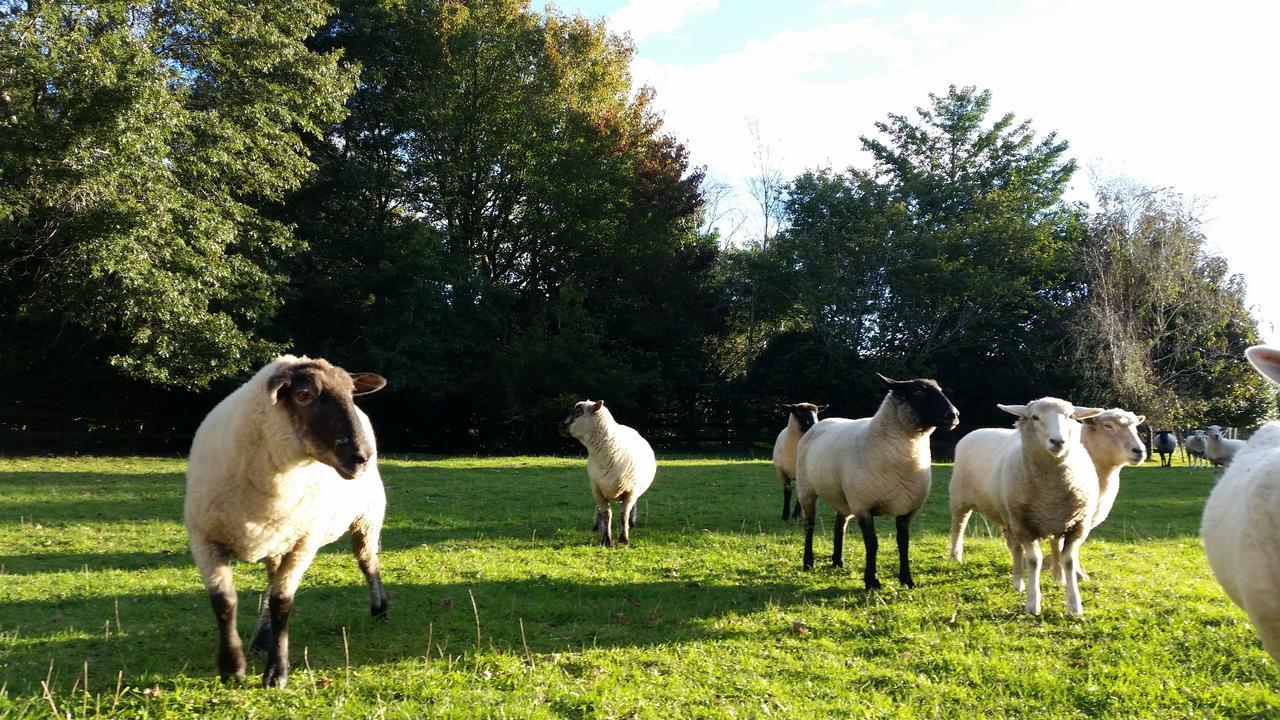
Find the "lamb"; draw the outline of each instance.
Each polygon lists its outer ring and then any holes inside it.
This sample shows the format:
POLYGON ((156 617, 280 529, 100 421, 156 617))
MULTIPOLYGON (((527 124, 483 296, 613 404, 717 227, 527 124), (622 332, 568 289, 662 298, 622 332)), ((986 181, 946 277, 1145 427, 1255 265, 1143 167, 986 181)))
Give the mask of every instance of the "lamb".
POLYGON ((833 567, 843 567, 843 539, 848 519, 853 516, 860 526, 866 554, 863 578, 868 590, 881 587, 876 570, 877 538, 874 526, 875 515, 890 515, 896 518, 900 582, 907 587, 914 587, 908 556, 910 522, 927 498, 931 485, 929 437, 936 427, 955 428, 960 415, 934 380, 926 379, 899 381, 876 374, 888 392, 873 417, 857 419, 828 418, 815 424, 799 441, 797 461, 797 487, 805 524, 804 569, 813 568, 813 537, 816 514, 816 502, 819 497, 835 509, 833 567))
POLYGON ((350 374, 324 360, 284 355, 275 359, 213 408, 196 431, 189 456, 185 504, 185 521, 194 558, 208 592, 219 627, 218 663, 222 681, 243 681, 246 665, 236 624, 237 597, 230 562, 236 558, 265 564, 268 581, 268 598, 252 645, 268 652, 263 687, 285 687, 288 677, 288 622, 297 586, 318 550, 350 530, 355 557, 368 585, 372 615, 379 618, 387 613, 387 597, 380 579, 379 542, 385 507, 385 494, 377 467, 374 434, 369 419, 351 399, 377 391, 387 384, 383 377, 369 373, 350 374))
POLYGON ((588 449, 587 470, 596 504, 596 530, 600 531, 602 544, 610 547, 613 543, 611 502, 616 501, 621 505, 619 544, 629 545, 629 529, 636 524, 636 502, 650 486, 656 473, 656 460, 652 448, 634 429, 617 423, 602 401, 586 400, 575 404, 570 414, 560 423, 560 433, 566 437, 573 436, 588 449))
POLYGON ((1223 437, 1223 428, 1217 425, 1207 426, 1205 433, 1206 443, 1205 457, 1213 464, 1217 466, 1226 466, 1230 464, 1237 452, 1245 446, 1245 441, 1223 437))
POLYGON ((796 475, 796 460, 797 446, 804 433, 818 421, 818 415, 827 409, 827 406, 819 406, 809 403, 783 404, 779 406, 786 411, 789 417, 787 426, 780 432, 775 442, 773 453, 773 463, 784 491, 784 502, 782 516, 784 522, 801 516, 801 509, 798 497, 793 512, 789 513, 792 494, 792 484, 796 475))
POLYGON ((972 431, 958 443, 951 486, 959 500, 952 500, 952 556, 959 561, 962 557, 961 538, 971 510, 975 507, 989 517, 998 519, 1013 560, 1012 583, 1015 590, 1023 590, 1024 570, 1028 577, 1026 611, 1034 615, 1040 612, 1039 576, 1042 560, 1038 539, 1049 537, 1056 548, 1061 543, 1060 579, 1066 584, 1067 613, 1077 616, 1083 613, 1076 576, 1079 545, 1087 537, 1097 505, 1099 485, 1093 462, 1080 440, 1080 423, 1076 421, 1101 414, 1103 409, 1078 407, 1057 398, 1045 397, 1025 405, 997 405, 1001 409, 1019 417, 1014 430, 991 428, 972 431))
POLYGON ((1192 466, 1197 466, 1200 462, 1205 460, 1206 443, 1207 441, 1204 430, 1197 429, 1186 435, 1183 444, 1184 450, 1187 455, 1188 464, 1192 466))
POLYGON ((1169 430, 1161 430, 1154 433, 1153 444, 1153 451, 1160 456, 1161 467, 1171 467, 1173 458, 1178 446, 1176 436, 1174 432, 1169 430))
MULTIPOLYGON (((1207 558, 1214 575, 1230 599, 1247 613, 1266 650, 1276 663, 1280 663, 1280 566, 1275 562, 1280 550, 1280 422, 1271 422, 1255 433, 1242 449, 1237 450, 1233 460, 1211 493, 1205 505, 1201 532, 1207 558)), ((1259 372, 1273 381, 1280 382, 1280 349, 1256 346, 1245 351, 1248 359, 1259 372)))

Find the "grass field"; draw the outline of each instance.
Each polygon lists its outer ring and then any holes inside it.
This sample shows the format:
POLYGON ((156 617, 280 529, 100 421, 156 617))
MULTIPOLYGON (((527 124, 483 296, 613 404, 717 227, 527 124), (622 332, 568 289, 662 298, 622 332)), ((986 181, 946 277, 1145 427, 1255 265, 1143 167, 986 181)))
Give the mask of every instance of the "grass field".
MULTIPOLYGON (((1108 522, 1091 536, 1080 556, 1093 578, 1082 586, 1086 617, 1066 617, 1062 592, 1046 578, 1043 616, 1022 615, 1023 596, 1010 589, 1004 544, 975 515, 963 566, 946 561, 948 465, 935 467, 933 494, 914 526, 915 590, 898 587, 890 521, 880 520, 883 591, 864 592, 856 529, 847 539, 847 570, 829 568, 830 521, 824 508, 817 538, 818 571, 800 571, 802 528, 779 522, 781 494, 767 461, 667 460, 642 505, 632 548, 604 549, 593 544, 590 497, 582 459, 520 458, 382 461, 389 502, 382 562, 392 610, 387 622, 370 619, 364 586, 344 540, 320 555, 303 581, 291 623, 293 674, 285 692, 259 689, 263 658, 250 653, 250 684, 230 688, 217 682, 214 619, 189 556, 182 524, 183 461, 147 458, 0 459, 0 715, 186 717, 837 717, 1136 718, 1269 717, 1280 714, 1280 680, 1244 615, 1227 601, 1209 573, 1198 539, 1199 514, 1214 475, 1207 469, 1145 467, 1125 470, 1119 500, 1108 522)), ((242 635, 250 635, 264 579, 259 565, 237 565, 242 635)))

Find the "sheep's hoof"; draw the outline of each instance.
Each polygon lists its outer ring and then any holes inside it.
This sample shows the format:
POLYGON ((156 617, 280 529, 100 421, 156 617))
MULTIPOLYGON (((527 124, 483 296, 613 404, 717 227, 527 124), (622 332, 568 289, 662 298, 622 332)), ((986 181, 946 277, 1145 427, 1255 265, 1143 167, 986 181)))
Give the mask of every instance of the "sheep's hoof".
POLYGON ((371 613, 372 617, 385 620, 388 615, 388 605, 385 599, 375 605, 371 606, 371 613))
POLYGON ((908 588, 914 588, 915 584, 913 578, 910 573, 906 573, 908 574, 898 576, 901 584, 908 588))
POLYGON ((244 681, 246 677, 246 663, 242 652, 238 648, 230 652, 220 653, 219 661, 220 677, 224 683, 234 682, 239 683, 244 681))
POLYGON ((1085 572, 1081 571, 1077 571, 1076 575, 1077 581, 1089 581, 1089 576, 1085 572))
POLYGON ((270 648, 270 627, 265 625, 259 627, 252 642, 251 647, 254 651, 264 655, 268 653, 270 648))
POLYGON ((263 688, 285 688, 287 683, 289 670, 287 663, 283 662, 273 662, 268 665, 263 677, 263 688))
POLYGON ((867 590, 877 590, 881 589, 882 585, 877 576, 864 577, 865 586, 867 590))

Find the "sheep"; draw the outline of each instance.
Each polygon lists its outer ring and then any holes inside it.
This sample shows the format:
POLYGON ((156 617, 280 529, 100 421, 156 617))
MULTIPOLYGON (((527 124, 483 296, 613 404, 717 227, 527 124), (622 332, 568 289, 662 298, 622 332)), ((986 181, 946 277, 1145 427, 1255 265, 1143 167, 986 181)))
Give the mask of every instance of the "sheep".
POLYGON ((773 453, 773 463, 784 492, 784 502, 782 516, 784 522, 801 516, 801 508, 798 497, 793 512, 789 513, 792 494, 792 486, 796 473, 796 458, 797 446, 804 433, 818 421, 818 415, 827 409, 827 405, 819 406, 809 403, 783 404, 779 407, 788 413, 788 424, 779 434, 775 442, 773 453))
POLYGON ((1049 537, 1056 548, 1061 541, 1061 562, 1057 568, 1066 587, 1067 613, 1077 616, 1083 613, 1076 576, 1079 545, 1087 537, 1100 490, 1094 463, 1080 441, 1080 420, 1101 414, 1103 409, 1078 407, 1057 398, 1045 397, 1025 405, 996 405, 1002 410, 1018 417, 1014 430, 991 428, 976 430, 965 436, 957 445, 951 488, 961 500, 952 502, 952 557, 962 560, 961 538, 972 507, 982 510, 989 518, 998 519, 1013 560, 1012 586, 1021 592, 1026 571, 1027 613, 1040 613, 1039 578, 1042 560, 1038 539, 1049 537))
POLYGON ((960 415, 934 380, 926 379, 899 381, 877 374, 887 393, 873 417, 857 419, 828 418, 817 423, 799 440, 797 460, 797 487, 805 524, 803 567, 807 570, 813 567, 813 537, 818 496, 836 510, 832 566, 843 567, 843 540, 848 519, 853 516, 860 526, 865 549, 864 584, 868 590, 881 587, 876 570, 877 539, 873 522, 876 515, 895 516, 899 557, 899 580, 905 587, 914 587, 908 555, 910 521, 926 500, 931 484, 929 437, 936 427, 955 428, 960 415))
POLYGON ((1161 430, 1154 433, 1153 444, 1153 451, 1160 456, 1161 467, 1171 467, 1173 458, 1178 446, 1176 436, 1174 432, 1169 430, 1161 430))
POLYGON ((298 583, 319 549, 350 530, 354 554, 368 585, 372 615, 383 618, 387 611, 387 596, 382 586, 378 553, 386 499, 377 464, 373 429, 367 416, 351 400, 379 390, 387 383, 381 376, 367 373, 350 374, 324 360, 288 355, 277 357, 211 410, 197 429, 189 455, 184 515, 192 553, 211 601, 219 628, 218 664, 222 681, 244 681, 246 665, 236 625, 237 596, 230 564, 233 558, 265 564, 269 595, 252 645, 268 653, 262 686, 284 688, 288 678, 288 621, 298 583))
POLYGON ((1205 432, 1206 442, 1205 457, 1213 464, 1217 466, 1229 466, 1236 453, 1246 445, 1245 441, 1223 437, 1223 428, 1217 425, 1209 425, 1205 432))
MULTIPOLYGON (((1280 422, 1271 422, 1255 433, 1235 457, 1212 491, 1205 505, 1201 533, 1207 559, 1215 577, 1230 599, 1247 613, 1266 651, 1280 664, 1280 567, 1275 563, 1280 551, 1280 422)), ((1280 382, 1280 349, 1257 346, 1248 349, 1245 354, 1257 371, 1273 381, 1280 382)))
POLYGON ((1203 429, 1196 429, 1184 436, 1183 448, 1187 456, 1188 464, 1192 466, 1198 466, 1201 462, 1206 460, 1205 455, 1207 438, 1203 429))
POLYGON ((575 404, 570 413, 560 424, 560 433, 566 437, 574 437, 588 449, 587 470, 596 504, 596 530, 601 531, 601 541, 604 546, 613 546, 611 502, 618 501, 622 507, 618 544, 629 545, 629 529, 636 524, 636 502, 651 485, 656 473, 656 460, 652 448, 634 429, 617 423, 602 400, 586 400, 575 404))

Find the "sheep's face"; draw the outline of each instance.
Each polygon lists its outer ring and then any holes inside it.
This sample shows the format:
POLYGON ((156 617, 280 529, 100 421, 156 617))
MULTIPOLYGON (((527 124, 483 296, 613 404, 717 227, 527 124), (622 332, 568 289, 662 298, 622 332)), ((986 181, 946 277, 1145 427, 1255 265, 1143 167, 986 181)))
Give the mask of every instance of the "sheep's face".
POLYGON ((1082 441, 1095 460, 1113 461, 1131 465, 1141 464, 1146 458, 1146 448, 1138 434, 1138 427, 1145 421, 1145 417, 1116 408, 1082 420, 1082 441))
POLYGON ((818 420, 819 414, 827 409, 826 405, 820 406, 810 403, 798 403, 796 404, 782 404, 781 408, 789 414, 798 423, 801 433, 807 432, 818 420))
POLYGON ((1080 420, 1097 416, 1104 411, 1100 408, 1078 407, 1060 399, 1046 397, 1025 405, 997 405, 1000 409, 1020 417, 1017 425, 1022 433, 1024 442, 1039 447, 1053 457, 1063 456, 1071 446, 1079 444, 1081 432, 1080 420))
POLYGON ((1211 425, 1206 428, 1204 432, 1205 437, 1209 439, 1221 439, 1223 436, 1221 427, 1216 425, 1211 425))
POLYGON ((593 401, 587 400, 576 403, 567 417, 560 422, 559 427, 560 434, 565 437, 571 437, 581 440, 591 435, 596 422, 595 415, 603 409, 603 400, 593 401))
POLYGON ((945 395, 937 383, 933 379, 895 380, 877 374, 877 376, 901 408, 906 408, 920 430, 926 430, 939 427, 949 430, 955 428, 959 421, 958 411, 945 395))
POLYGON ((268 391, 273 404, 279 404, 286 411, 307 455, 317 461, 332 466, 344 479, 353 479, 362 473, 375 452, 374 440, 367 435, 356 413, 353 397, 373 393, 386 385, 385 379, 378 375, 366 373, 352 374, 323 360, 307 360, 299 364, 287 367, 268 379, 268 391))

